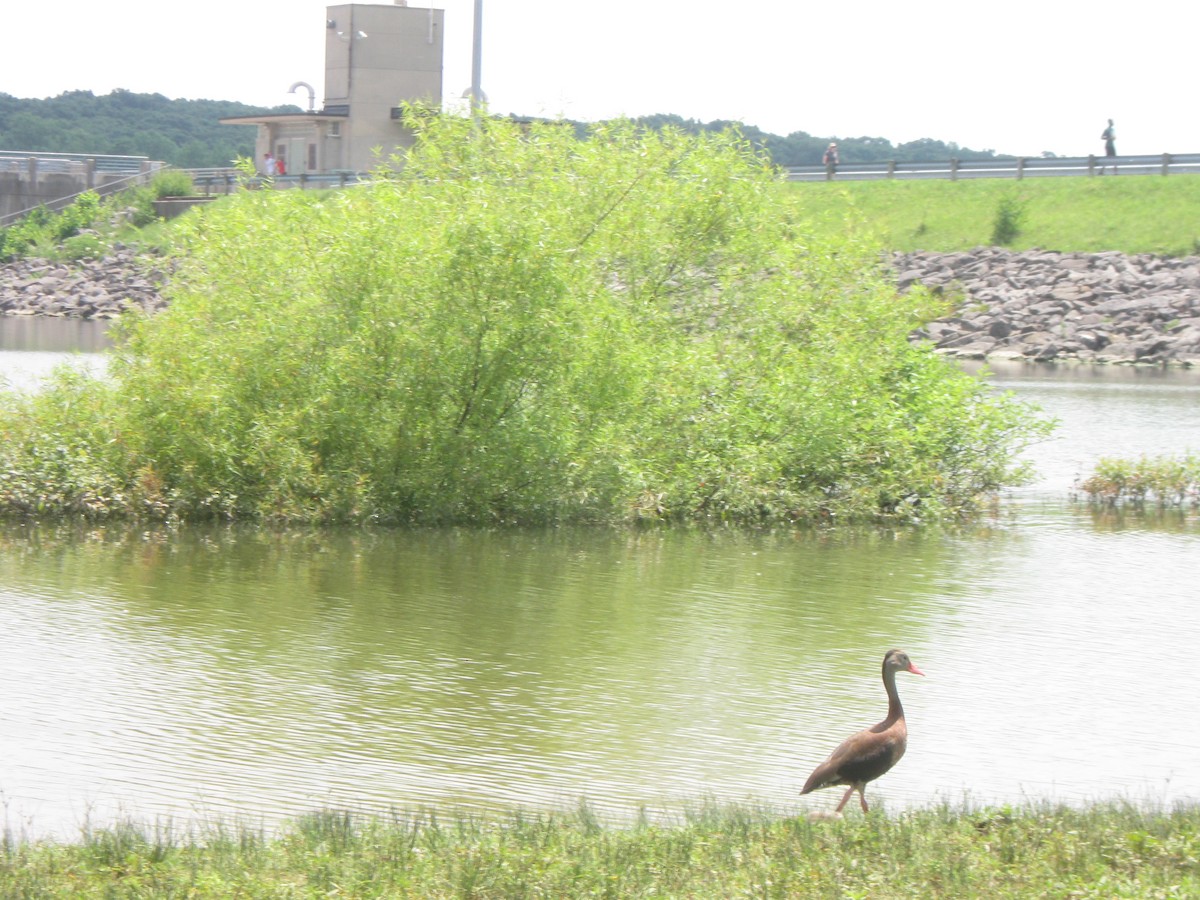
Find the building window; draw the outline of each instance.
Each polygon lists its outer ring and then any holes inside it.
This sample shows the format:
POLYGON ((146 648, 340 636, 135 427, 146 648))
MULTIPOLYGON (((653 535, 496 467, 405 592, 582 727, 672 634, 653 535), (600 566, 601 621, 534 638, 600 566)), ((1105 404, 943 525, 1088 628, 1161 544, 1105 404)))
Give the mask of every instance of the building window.
POLYGON ((311 142, 308 146, 308 171, 317 171, 317 145, 311 142))
POLYGON ((340 127, 341 123, 339 122, 331 122, 329 126, 329 137, 340 137, 341 135, 340 127))

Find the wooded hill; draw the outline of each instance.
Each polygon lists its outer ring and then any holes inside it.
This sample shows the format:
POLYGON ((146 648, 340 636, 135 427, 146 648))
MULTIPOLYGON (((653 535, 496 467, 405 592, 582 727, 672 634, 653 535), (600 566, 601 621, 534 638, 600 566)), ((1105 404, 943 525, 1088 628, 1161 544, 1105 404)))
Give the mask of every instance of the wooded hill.
MULTIPOLYGON (((171 99, 159 94, 141 94, 118 89, 100 97, 89 91, 75 91, 44 99, 19 99, 0 92, 0 150, 91 153, 145 156, 184 168, 226 166, 239 156, 254 157, 255 126, 220 125, 220 118, 303 111, 298 106, 258 107, 230 101, 171 99)), ((976 151, 938 140, 924 139, 896 145, 883 138, 814 136, 800 130, 784 136, 770 134, 752 125, 720 120, 704 123, 675 115, 659 114, 634 120, 650 127, 676 126, 687 132, 720 131, 736 124, 748 140, 767 149, 776 163, 783 166, 817 165, 829 141, 838 140, 841 162, 902 161, 999 158, 992 150, 976 151)), ((586 131, 586 124, 575 122, 578 131, 586 131)))
POLYGON ((170 99, 162 95, 117 90, 99 97, 88 91, 75 91, 44 99, 19 99, 0 92, 0 150, 66 152, 145 156, 183 168, 227 166, 239 156, 253 157, 256 127, 220 125, 219 119, 227 117, 302 111, 297 107, 283 106, 270 109, 229 101, 170 99))

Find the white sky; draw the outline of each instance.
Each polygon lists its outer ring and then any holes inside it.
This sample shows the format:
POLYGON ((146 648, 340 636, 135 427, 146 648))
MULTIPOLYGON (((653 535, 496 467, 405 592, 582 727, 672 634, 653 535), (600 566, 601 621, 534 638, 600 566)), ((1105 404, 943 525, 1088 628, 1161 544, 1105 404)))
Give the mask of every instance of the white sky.
MULTIPOLYGON (((493 112, 592 120, 666 112, 703 121, 733 119, 782 136, 798 130, 820 137, 881 137, 896 144, 925 137, 1008 154, 1080 156, 1104 151, 1099 135, 1109 117, 1116 120, 1119 154, 1200 152, 1200 117, 1195 108, 1195 49, 1200 3, 1112 7, 1089 0, 1047 0, 1033 4, 994 4, 944 0, 862 0, 856 3, 785 3, 769 0, 709 4, 671 0, 614 0, 606 4, 573 0, 484 0, 482 84, 493 112)), ((0 92, 23 98, 48 97, 75 89, 104 94, 118 88, 176 98, 235 100, 257 105, 307 104, 306 92, 286 93, 293 81, 306 81, 323 95, 325 0, 208 0, 187 4, 148 0, 44 0, 21 5, 21 16, 9 16, 0 39, 0 92)), ((434 5, 446 10, 444 87, 446 98, 459 96, 470 83, 473 0, 410 1, 410 6, 434 5)))

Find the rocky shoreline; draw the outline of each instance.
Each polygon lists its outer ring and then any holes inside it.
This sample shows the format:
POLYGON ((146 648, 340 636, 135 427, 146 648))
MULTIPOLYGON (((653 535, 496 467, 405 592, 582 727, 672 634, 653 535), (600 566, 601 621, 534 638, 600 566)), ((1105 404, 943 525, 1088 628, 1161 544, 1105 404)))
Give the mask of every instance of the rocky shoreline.
POLYGON ((956 311, 914 332, 914 338, 932 341, 940 353, 968 359, 1017 359, 1038 361, 1187 366, 1200 365, 1200 257, 1173 258, 1112 252, 1064 254, 1040 251, 1014 252, 990 247, 959 253, 895 253, 894 262, 901 291, 919 283, 953 300, 956 311))
MULTIPOLYGON (((932 341, 940 353, 966 359, 1018 359, 1039 361, 1190 366, 1200 365, 1200 257, 1175 258, 1107 252, 1066 254, 1040 251, 1015 252, 987 247, 961 253, 896 253, 892 259, 901 291, 920 284, 952 300, 955 311, 914 332, 913 339, 932 341)), ((152 312, 167 305, 160 292, 168 276, 156 261, 122 248, 102 260, 58 263, 40 259, 21 260, 0 266, 0 315, 77 317, 91 319, 112 319, 132 305, 152 312)))
POLYGON ((0 316, 43 316, 100 319, 116 318, 127 308, 136 307, 155 312, 166 305, 160 290, 168 277, 155 260, 125 248, 119 248, 103 259, 72 262, 56 262, 34 258, 17 260, 0 266, 0 316))

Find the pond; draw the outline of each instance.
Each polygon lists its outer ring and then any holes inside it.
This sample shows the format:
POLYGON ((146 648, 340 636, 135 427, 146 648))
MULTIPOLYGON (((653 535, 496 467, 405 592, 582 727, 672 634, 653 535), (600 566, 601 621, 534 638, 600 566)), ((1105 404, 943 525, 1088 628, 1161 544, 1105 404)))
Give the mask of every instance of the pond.
POLYGON ((5 624, 0 663, 0 787, 9 829, 27 835, 75 834, 81 824, 125 816, 178 823, 238 822, 268 827, 314 808, 565 809, 583 802, 615 820, 718 800, 758 804, 789 813, 834 807, 840 790, 797 796, 808 773, 849 732, 882 719, 886 705, 878 673, 884 650, 904 647, 928 676, 898 678, 910 726, 909 753, 896 769, 868 788, 868 797, 889 811, 924 805, 1126 800, 1158 804, 1200 799, 1194 656, 1200 621, 1193 576, 1200 534, 1194 515, 1119 516, 1068 503, 1071 481, 1099 457, 1200 449, 1200 375, 1184 371, 1015 367, 998 371, 994 383, 1038 403, 1063 422, 1059 437, 1031 449, 1040 480, 1010 495, 994 518, 965 531, 738 534, 688 531, 302 531, 8 526, 0 530, 0 604, 5 624))

